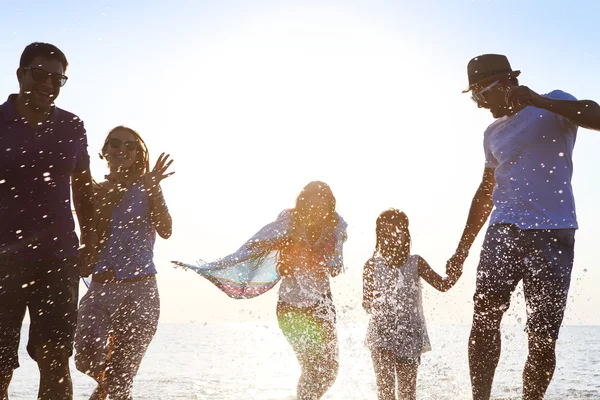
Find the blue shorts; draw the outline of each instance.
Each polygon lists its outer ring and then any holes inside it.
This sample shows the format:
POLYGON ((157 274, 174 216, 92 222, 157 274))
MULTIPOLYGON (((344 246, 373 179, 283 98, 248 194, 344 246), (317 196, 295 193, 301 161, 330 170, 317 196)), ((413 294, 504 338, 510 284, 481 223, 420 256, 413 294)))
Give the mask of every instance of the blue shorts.
POLYGON ((522 280, 527 310, 527 322, 526 331, 531 334, 557 339, 565 311, 574 257, 575 229, 535 230, 522 230, 511 224, 496 224, 489 227, 486 234, 477 271, 476 290, 474 297, 474 323, 485 329, 486 322, 494 323, 509 308, 511 296, 518 283, 522 280))

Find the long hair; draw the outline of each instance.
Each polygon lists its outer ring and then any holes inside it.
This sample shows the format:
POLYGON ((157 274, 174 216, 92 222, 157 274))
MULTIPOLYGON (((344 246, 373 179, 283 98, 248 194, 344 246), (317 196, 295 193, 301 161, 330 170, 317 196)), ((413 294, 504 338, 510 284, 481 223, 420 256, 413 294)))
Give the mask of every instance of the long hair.
POLYGON ((106 184, 108 182, 98 183, 93 179, 93 185, 96 205, 95 222, 96 230, 102 243, 107 244, 112 230, 112 211, 122 197, 127 186, 137 181, 141 176, 149 171, 149 155, 147 147, 138 132, 130 128, 120 125, 110 130, 105 139, 100 157, 104 159, 106 158, 110 138, 112 133, 119 129, 123 129, 129 132, 134 136, 137 143, 136 159, 134 163, 125 174, 125 181, 120 183, 126 184, 119 190, 108 190, 106 184))
POLYGON ((331 234, 337 225, 338 221, 338 217, 336 211, 336 199, 330 187, 326 183, 319 181, 313 181, 306 185, 297 197, 295 207, 293 210, 293 224, 295 229, 315 229, 314 233, 309 232, 309 236, 314 236, 322 233, 324 229, 326 234, 331 234), (324 212, 317 215, 314 209, 315 199, 323 205, 324 212))
POLYGON ((138 132, 131 128, 121 125, 120 125, 110 130, 105 139, 102 149, 101 157, 106 158, 110 138, 112 133, 118 130, 125 130, 131 133, 134 137, 137 144, 136 159, 134 163, 125 174, 126 181, 130 183, 138 180, 143 175, 149 172, 150 168, 149 161, 149 155, 148 148, 138 132))
POLYGON ((400 267, 405 264, 410 254, 411 240, 409 229, 409 220, 405 213, 395 209, 389 209, 379 215, 376 222, 376 247, 375 252, 382 256, 386 261, 390 267, 400 267), (407 237, 403 243, 398 243, 398 237, 403 233, 407 237))

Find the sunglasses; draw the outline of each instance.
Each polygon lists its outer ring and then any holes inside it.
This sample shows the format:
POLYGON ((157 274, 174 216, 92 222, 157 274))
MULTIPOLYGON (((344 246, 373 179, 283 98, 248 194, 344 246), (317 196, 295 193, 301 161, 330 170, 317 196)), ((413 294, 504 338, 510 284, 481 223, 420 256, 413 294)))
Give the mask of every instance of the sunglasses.
POLYGON ((24 67, 23 70, 30 71, 33 79, 38 82, 43 83, 50 77, 52 85, 55 87, 61 87, 65 85, 68 79, 68 77, 64 75, 56 73, 52 73, 40 68, 36 68, 24 67))
POLYGON ((482 103, 486 102, 486 100, 483 94, 500 83, 500 80, 497 80, 486 87, 477 92, 472 94, 472 100, 477 103, 482 103))
POLYGON ((135 141, 123 141, 117 138, 109 138, 108 140, 108 144, 109 144, 111 148, 116 149, 120 148, 123 144, 125 147, 128 151, 133 151, 137 149, 139 144, 135 141))

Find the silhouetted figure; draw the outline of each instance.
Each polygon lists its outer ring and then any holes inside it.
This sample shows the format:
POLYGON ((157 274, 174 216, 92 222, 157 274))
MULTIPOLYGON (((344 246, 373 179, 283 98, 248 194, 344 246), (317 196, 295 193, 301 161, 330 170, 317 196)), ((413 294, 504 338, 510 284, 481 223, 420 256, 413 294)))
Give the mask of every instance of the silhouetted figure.
POLYGON ((486 54, 472 59, 468 65, 469 90, 478 107, 488 109, 496 119, 484 133, 485 166, 482 181, 473 199, 465 228, 456 251, 448 264, 449 269, 461 268, 478 233, 491 213, 490 221, 481 253, 477 274, 473 322, 469 343, 469 359, 473 398, 477 400, 488 400, 501 350, 500 324, 516 285, 522 280, 527 308, 528 357, 523 374, 523 400, 542 400, 555 370, 555 346, 565 310, 573 262, 574 237, 577 224, 571 181, 573 169, 572 155, 578 127, 600 130, 600 107, 593 101, 578 101, 571 95, 559 90, 541 96, 517 81, 520 71, 513 71, 506 57, 502 55, 486 54))
POLYGON ((395 209, 391 209, 381 213, 376 222, 376 248, 372 257, 366 262, 363 272, 363 307, 370 317, 365 343, 371 351, 376 378, 379 400, 416 400, 417 371, 421 360, 421 354, 431 349, 424 313, 420 280, 421 278, 438 290, 446 292, 458 281, 459 275, 443 278, 435 272, 420 255, 411 255, 411 238, 409 228, 409 220, 405 214, 395 209))
POLYGON ((171 236, 172 222, 159 183, 172 174, 167 172, 172 161, 162 153, 153 170, 149 171, 149 155, 144 142, 136 131, 120 125, 109 132, 102 148, 102 155, 107 161, 110 171, 105 181, 97 185, 95 191, 98 209, 96 226, 101 242, 97 259, 90 267, 92 271, 92 281, 88 291, 81 300, 75 343, 75 362, 77 369, 95 379, 98 385, 91 399, 127 400, 132 398, 132 384, 141 362, 157 328, 160 309, 159 295, 155 278, 156 270, 153 258, 153 252, 156 234, 166 239, 171 236))
POLYGON ((302 370, 297 387, 297 400, 318 400, 334 384, 338 370, 338 345, 336 325, 336 313, 330 289, 330 278, 338 275, 343 270, 343 245, 346 239, 346 223, 336 211, 336 200, 329 186, 323 182, 315 181, 305 186, 297 198, 295 208, 282 211, 276 221, 265 226, 234 253, 211 263, 196 266, 173 261, 175 264, 189 268, 208 279, 229 296, 240 299, 255 297, 271 289, 281 280, 277 312, 279 326, 296 354, 302 370))
POLYGON ((57 107, 54 103, 67 79, 65 75, 68 63, 64 54, 55 46, 45 43, 33 43, 24 48, 17 73, 20 93, 10 95, 5 103, 0 106, 0 398, 8 399, 7 393, 14 369, 18 367, 18 348, 23 317, 28 308, 31 322, 27 352, 37 362, 40 372, 39 399, 72 399, 72 387, 68 361, 72 351, 77 314, 79 272, 78 267, 78 243, 71 207, 71 183, 74 203, 81 229, 81 242, 84 246, 83 258, 92 257, 97 238, 92 226, 94 208, 86 133, 83 123, 78 117, 57 107))

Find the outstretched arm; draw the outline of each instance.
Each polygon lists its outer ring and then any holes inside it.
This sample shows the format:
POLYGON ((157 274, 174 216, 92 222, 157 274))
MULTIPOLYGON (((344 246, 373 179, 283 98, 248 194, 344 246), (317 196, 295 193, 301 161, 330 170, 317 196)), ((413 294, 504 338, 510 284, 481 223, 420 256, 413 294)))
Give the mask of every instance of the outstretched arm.
POLYGON ((557 100, 542 96, 538 94, 526 86, 513 87, 506 95, 506 99, 508 104, 520 103, 526 105, 531 105, 535 107, 545 109, 565 117, 573 123, 583 128, 600 131, 600 107, 596 102, 589 100, 557 100))
POLYGON ((457 270, 462 270, 462 266, 468 255, 471 247, 475 239, 488 218, 493 207, 492 193, 496 183, 494 175, 495 168, 485 168, 483 174, 482 180, 473 198, 465 227, 462 235, 454 255, 449 259, 446 269, 446 273, 451 276, 457 275, 457 270))
POLYGON ((444 278, 431 268, 429 264, 420 256, 418 256, 418 270, 419 276, 423 279, 438 291, 445 292, 449 290, 457 281, 461 274, 459 274, 444 278))

